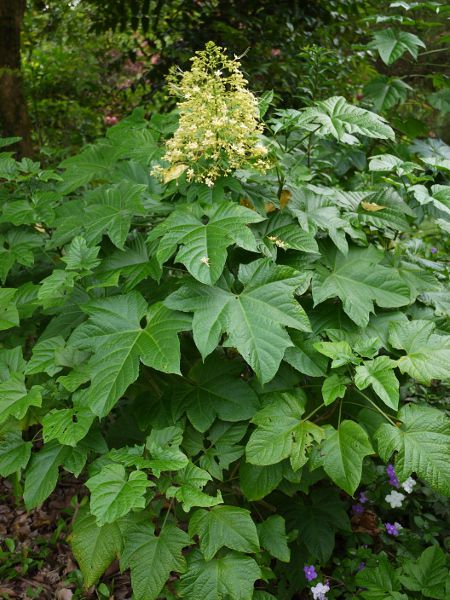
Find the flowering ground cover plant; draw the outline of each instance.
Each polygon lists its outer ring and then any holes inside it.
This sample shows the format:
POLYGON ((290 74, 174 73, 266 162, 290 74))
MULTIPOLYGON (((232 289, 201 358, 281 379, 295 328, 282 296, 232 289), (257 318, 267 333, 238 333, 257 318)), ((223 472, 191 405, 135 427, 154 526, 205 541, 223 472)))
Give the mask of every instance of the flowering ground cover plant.
POLYGON ((443 537, 432 528, 424 539, 395 512, 421 495, 445 514, 443 496, 450 496, 450 424, 444 410, 407 393, 408 385, 434 386, 450 377, 450 343, 447 269, 435 240, 450 229, 449 147, 438 141, 395 144, 394 130, 379 116, 335 96, 300 110, 279 110, 262 123, 271 95, 257 101, 246 87, 237 62, 210 45, 194 58, 192 71, 181 75, 179 113, 145 119, 139 110, 109 130, 107 136, 50 171, 28 160, 17 162, 7 150, 0 155, 1 235, 0 475, 11 478, 29 510, 45 501, 66 471, 82 479, 89 492, 78 508, 70 540, 87 588, 93 586, 117 557, 122 570, 130 570, 135 599, 184 598, 191 600, 282 600, 295 597, 384 599, 449 598, 450 581, 443 537), (394 540, 405 539, 412 550, 393 565, 394 540), (419 226, 429 232, 423 241, 416 236, 419 226))

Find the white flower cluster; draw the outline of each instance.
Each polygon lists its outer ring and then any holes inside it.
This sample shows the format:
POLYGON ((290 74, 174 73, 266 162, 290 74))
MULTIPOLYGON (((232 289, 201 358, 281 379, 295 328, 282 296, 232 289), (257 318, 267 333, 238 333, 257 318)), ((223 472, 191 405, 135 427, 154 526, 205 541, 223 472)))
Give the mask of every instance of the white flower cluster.
POLYGON ((259 142, 263 127, 259 122, 258 102, 256 98, 246 87, 247 82, 239 69, 240 65, 237 59, 229 59, 224 52, 212 42, 208 42, 205 49, 196 53, 192 59, 192 68, 177 79, 173 76, 171 84, 171 91, 181 98, 177 105, 180 115, 178 128, 172 138, 168 140, 163 160, 171 164, 168 168, 156 167, 152 172, 166 182, 186 172, 187 180, 201 182, 211 187, 217 178, 232 173, 234 170, 248 166, 264 171, 268 165, 266 157, 267 149, 259 142))
MULTIPOLYGON (((400 508, 406 496, 403 494, 395 490, 391 490, 390 494, 386 495, 385 500, 389 505, 390 503, 391 508, 400 508)), ((408 494, 412 493, 413 489, 417 482, 411 477, 407 478, 401 485, 404 491, 408 494)))
POLYGON ((315 586, 311 587, 311 591, 313 595, 313 599, 316 600, 326 600, 326 593, 331 590, 328 584, 319 583, 315 586))

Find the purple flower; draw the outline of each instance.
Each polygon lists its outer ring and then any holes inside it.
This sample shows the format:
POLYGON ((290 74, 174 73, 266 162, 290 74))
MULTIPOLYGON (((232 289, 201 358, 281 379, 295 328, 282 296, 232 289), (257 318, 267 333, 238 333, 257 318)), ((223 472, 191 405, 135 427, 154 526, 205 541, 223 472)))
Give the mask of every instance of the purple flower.
POLYGON ((360 515, 364 513, 364 509, 365 510, 363 505, 359 503, 352 505, 352 512, 357 515, 360 515))
POLYGON ((400 485, 393 466, 392 464, 388 464, 386 468, 386 472, 389 478, 389 481, 390 485, 394 487, 399 488, 400 485))
POLYGON ((368 498, 367 497, 366 492, 361 492, 359 495, 359 502, 362 504, 364 504, 368 502, 368 498))
POLYGON ((318 577, 317 573, 315 569, 314 565, 305 565, 303 570, 307 581, 312 581, 318 577))
POLYGON ((432 254, 436 254, 438 251, 439 250, 435 247, 431 247, 430 250, 430 251, 432 254))
POLYGON ((364 561, 363 561, 361 562, 360 562, 356 570, 358 571, 356 572, 358 572, 364 569, 366 565, 364 561))
POLYGON ((386 532, 390 535, 397 536, 398 536, 399 532, 398 529, 395 524, 387 523, 385 523, 386 532))

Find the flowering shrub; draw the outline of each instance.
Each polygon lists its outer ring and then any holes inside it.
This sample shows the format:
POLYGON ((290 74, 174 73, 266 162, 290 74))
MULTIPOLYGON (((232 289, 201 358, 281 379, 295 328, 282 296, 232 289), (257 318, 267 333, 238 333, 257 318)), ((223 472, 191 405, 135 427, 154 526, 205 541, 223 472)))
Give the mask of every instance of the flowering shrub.
POLYGON ((450 377, 447 268, 416 235, 420 226, 449 231, 448 146, 419 141, 396 157, 393 130, 381 117, 335 96, 298 110, 279 110, 263 129, 258 122, 254 97, 245 88, 236 63, 209 46, 180 81, 183 99, 176 115, 154 115, 148 122, 139 110, 108 129, 107 137, 63 162, 57 170, 44 170, 30 160, 16 161, 8 151, 0 154, 1 218, 0 475, 12 478, 28 509, 41 505, 67 471, 83 480, 86 489, 73 524, 72 546, 87 588, 93 586, 118 556, 122 570, 130 570, 135 599, 177 598, 214 600, 289 599, 301 592, 314 599, 357 597, 365 599, 445 598, 450 585, 442 537, 431 528, 423 538, 399 510, 408 505, 411 520, 417 493, 425 503, 441 506, 440 495, 450 495, 450 425, 444 410, 407 393, 412 381, 424 388, 450 377), (216 98, 224 115, 246 125, 246 135, 217 121, 216 98), (401 564, 392 564, 393 544, 403 539, 409 543, 401 564), (259 146, 269 149, 262 168, 259 146), (436 577, 427 580, 431 563, 436 577), (190 150, 190 139, 201 145, 190 150))

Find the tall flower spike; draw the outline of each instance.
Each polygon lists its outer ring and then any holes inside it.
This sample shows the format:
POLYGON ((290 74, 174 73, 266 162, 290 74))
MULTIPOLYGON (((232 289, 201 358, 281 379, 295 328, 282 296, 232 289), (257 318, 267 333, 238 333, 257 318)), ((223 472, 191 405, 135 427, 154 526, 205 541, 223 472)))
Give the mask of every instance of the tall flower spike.
POLYGON ((262 129, 259 119, 258 102, 255 96, 246 88, 247 82, 240 70, 240 64, 237 58, 229 59, 224 51, 212 42, 208 42, 204 50, 197 52, 193 58, 191 70, 178 75, 173 71, 169 81, 170 92, 180 98, 177 106, 179 113, 179 125, 173 137, 166 143, 166 152, 163 158, 170 165, 165 168, 158 165, 152 172, 166 182, 175 179, 185 172, 188 181, 202 182, 211 187, 218 177, 230 175, 235 170, 249 166, 264 171, 268 165, 266 157, 267 149, 259 142, 262 129))

